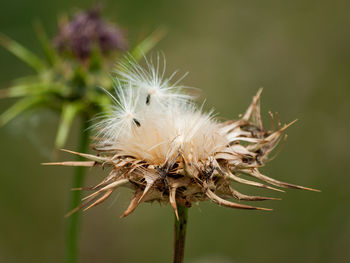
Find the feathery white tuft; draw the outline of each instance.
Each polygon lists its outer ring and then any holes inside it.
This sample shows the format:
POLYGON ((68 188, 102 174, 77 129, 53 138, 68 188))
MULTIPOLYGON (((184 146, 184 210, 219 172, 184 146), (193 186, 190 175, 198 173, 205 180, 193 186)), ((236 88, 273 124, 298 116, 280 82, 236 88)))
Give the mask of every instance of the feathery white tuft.
POLYGON ((166 65, 166 61, 164 55, 161 63, 161 56, 158 52, 155 63, 152 58, 149 60, 145 57, 146 68, 141 67, 132 57, 128 57, 127 63, 120 64, 115 72, 120 81, 138 89, 141 100, 147 105, 151 107, 158 107, 167 106, 168 102, 179 101, 187 101, 193 99, 191 95, 183 93, 183 90, 188 89, 188 87, 178 85, 181 80, 186 76, 186 74, 181 77, 172 83, 177 73, 175 70, 168 78, 165 77, 166 65))
POLYGON ((132 133, 134 127, 140 125, 141 116, 139 108, 139 96, 138 91, 129 85, 120 86, 120 82, 115 88, 116 97, 107 91, 104 91, 112 97, 115 104, 111 109, 110 113, 101 116, 99 117, 104 119, 93 126, 98 132, 97 136, 102 136, 102 139, 106 142, 113 143, 117 142, 118 138, 126 136, 128 134, 132 133))
POLYGON ((103 138, 103 143, 117 148, 121 154, 131 155, 143 160, 160 165, 177 158, 179 150, 186 160, 192 159, 197 160, 205 159, 209 155, 213 154, 213 150, 228 143, 226 139, 219 134, 220 127, 212 117, 212 113, 205 113, 194 104, 192 96, 180 92, 186 87, 171 83, 174 73, 168 78, 164 78, 165 66, 165 60, 161 69, 159 54, 155 65, 146 59, 147 71, 138 64, 129 60, 131 66, 128 70, 127 65, 121 65, 117 73, 120 80, 115 82, 116 98, 112 97, 115 103, 109 115, 104 119, 95 125, 99 136, 103 138))

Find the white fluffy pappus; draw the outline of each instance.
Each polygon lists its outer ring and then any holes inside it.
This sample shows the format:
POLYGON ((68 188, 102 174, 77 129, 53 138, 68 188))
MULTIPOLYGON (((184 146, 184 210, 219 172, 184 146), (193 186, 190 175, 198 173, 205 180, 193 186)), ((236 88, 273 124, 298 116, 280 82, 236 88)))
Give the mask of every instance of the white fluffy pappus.
POLYGON ((147 59, 145 56, 144 60, 147 67, 143 67, 135 61, 133 57, 127 57, 126 63, 118 64, 116 72, 117 78, 124 84, 134 87, 139 90, 139 95, 146 100, 146 104, 157 107, 167 105, 167 103, 175 101, 187 101, 193 99, 192 95, 182 92, 189 89, 189 87, 179 85, 180 81, 187 75, 187 73, 175 80, 175 78, 177 71, 173 72, 169 77, 165 77, 166 67, 166 61, 164 55, 157 53, 154 63, 153 58, 147 59), (152 100, 154 103, 150 104, 152 100))
POLYGON ((116 82, 115 90, 116 96, 112 97, 115 104, 106 118, 95 125, 98 135, 102 137, 104 143, 116 148, 123 154, 130 155, 154 164, 161 165, 177 157, 180 150, 186 159, 201 160, 212 154, 216 150, 229 142, 218 133, 220 126, 212 117, 212 112, 203 113, 202 108, 198 108, 190 95, 181 93, 185 86, 177 86, 171 83, 171 77, 164 80, 164 68, 160 71, 159 60, 157 55, 157 65, 153 66, 150 61, 146 60, 148 70, 143 69, 139 64, 132 63, 129 72, 123 64, 117 74, 120 80, 116 82))

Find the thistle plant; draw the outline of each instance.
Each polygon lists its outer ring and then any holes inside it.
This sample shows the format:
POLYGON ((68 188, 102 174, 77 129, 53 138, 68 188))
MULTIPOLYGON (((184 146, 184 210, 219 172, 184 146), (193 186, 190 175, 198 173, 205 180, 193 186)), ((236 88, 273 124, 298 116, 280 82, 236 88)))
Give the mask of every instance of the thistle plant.
POLYGON ((88 160, 53 163, 49 165, 59 165, 85 167, 110 167, 110 172, 103 181, 94 186, 76 189, 93 191, 85 197, 80 205, 67 214, 70 215, 82 209, 86 210, 99 204, 111 196, 114 191, 120 187, 129 187, 133 193, 130 203, 121 217, 125 217, 134 211, 141 203, 158 201, 172 206, 175 216, 175 232, 173 262, 183 262, 188 208, 202 201, 210 200, 219 205, 232 208, 255 210, 271 210, 267 208, 248 205, 228 200, 232 198, 250 201, 277 200, 278 198, 258 196, 249 196, 239 192, 232 186, 232 182, 283 192, 280 188, 292 188, 316 191, 317 190, 280 181, 262 174, 258 169, 270 161, 271 153, 285 136, 284 131, 295 122, 283 125, 270 113, 272 128, 266 129, 263 125, 260 113, 260 100, 261 90, 255 95, 252 102, 240 119, 220 122, 211 111, 207 113, 197 106, 189 88, 180 85, 179 80, 172 83, 174 74, 168 78, 164 77, 165 66, 161 66, 159 55, 155 62, 146 59, 146 68, 132 61, 120 64, 116 73, 115 94, 111 95, 115 105, 93 126, 96 132, 95 141, 91 146, 96 154, 65 150, 88 160), (247 179, 242 176, 252 177, 262 182, 247 179))
MULTIPOLYGON (((20 98, 16 103, 0 115, 0 126, 3 126, 20 114, 28 110, 43 108, 53 110, 59 113, 60 117, 55 142, 55 148, 60 148, 64 146, 68 137, 70 129, 75 119, 79 119, 81 123, 80 140, 77 150, 82 152, 86 151, 90 139, 88 127, 88 121, 98 113, 106 111, 111 102, 110 97, 100 88, 102 87, 106 90, 112 90, 113 82, 108 73, 114 68, 116 61, 125 62, 125 53, 131 54, 136 61, 145 54, 162 38, 163 30, 157 30, 130 49, 122 30, 115 25, 101 18, 99 7, 77 13, 73 17, 63 16, 59 22, 59 31, 53 39, 49 39, 40 23, 35 25, 36 32, 44 54, 46 58, 41 58, 17 42, 0 33, 0 44, 11 53, 35 70, 35 74, 14 80, 11 87, 0 90, 0 98, 20 98)), ((79 212, 68 219, 67 244, 67 262, 77 262, 77 248, 79 224, 79 212)), ((74 188, 83 186, 84 169, 77 167, 73 178, 72 187, 74 188)), ((80 192, 71 192, 70 208, 78 205, 81 197, 80 192)))

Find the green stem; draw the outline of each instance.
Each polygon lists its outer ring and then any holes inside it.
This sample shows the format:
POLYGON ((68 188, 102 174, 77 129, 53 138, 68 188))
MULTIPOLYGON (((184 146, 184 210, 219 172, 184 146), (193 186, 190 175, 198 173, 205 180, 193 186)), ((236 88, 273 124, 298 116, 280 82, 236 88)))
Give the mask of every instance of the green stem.
POLYGON ((184 261, 184 250, 185 246, 186 232, 188 213, 188 208, 177 203, 177 207, 179 219, 178 220, 175 216, 174 235, 174 244, 173 259, 173 263, 183 263, 184 261))
MULTIPOLYGON (((66 248, 66 263, 74 263, 78 262, 78 239, 80 227, 80 211, 75 212, 68 219, 67 225, 66 248)), ((89 138, 88 122, 86 118, 83 118, 82 121, 80 135, 80 140, 79 145, 77 150, 82 153, 86 152, 89 144, 89 138)), ((74 172, 74 176, 72 180, 72 188, 78 188, 83 186, 84 177, 85 171, 85 167, 75 167, 74 172)), ((80 204, 81 200, 81 191, 71 191, 70 199, 69 210, 73 210, 75 208, 80 204)), ((82 157, 77 157, 77 160, 82 160, 82 157)))

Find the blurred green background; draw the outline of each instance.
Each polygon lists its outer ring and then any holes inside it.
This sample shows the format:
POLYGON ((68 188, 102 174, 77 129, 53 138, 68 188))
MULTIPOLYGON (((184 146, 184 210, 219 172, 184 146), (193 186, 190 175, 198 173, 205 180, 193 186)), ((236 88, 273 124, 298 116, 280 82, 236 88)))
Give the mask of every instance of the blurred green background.
MULTIPOLYGON (((268 110, 279 111, 282 121, 288 122, 298 117, 299 121, 288 130, 289 137, 277 159, 267 165, 262 171, 277 179, 321 189, 323 193, 318 193, 290 190, 285 194, 258 191, 252 188, 237 187, 249 193, 271 194, 283 198, 282 201, 266 202, 265 206, 274 208, 274 212, 256 212, 226 209, 206 201, 190 209, 188 235, 185 257, 187 262, 197 263, 302 262, 350 262, 350 196, 349 155, 350 43, 349 2, 340 0, 330 1, 303 0, 285 1, 268 0, 262 1, 199 1, 154 1, 120 1, 104 0, 104 15, 127 30, 131 44, 159 26, 166 26, 168 34, 155 50, 162 50, 167 57, 168 71, 190 72, 182 83, 203 89, 202 99, 206 97, 206 108, 214 107, 224 118, 235 118, 246 109, 259 87, 264 87, 262 98, 262 111, 266 121, 268 110)), ((62 153, 53 153, 52 149, 58 116, 45 110, 33 114, 26 114, 0 129, 1 188, 0 193, 0 262, 63 262, 65 222, 72 169, 59 167, 42 167, 39 163, 54 160, 70 160, 72 156, 62 153)), ((80 247, 81 262, 170 262, 172 251, 173 212, 170 206, 143 204, 127 218, 119 219, 129 200, 131 193, 127 189, 116 192, 106 203, 84 213, 80 247)), ((14 0, 2 1, 0 11, 0 31, 36 51, 40 50, 32 26, 33 21, 40 20, 51 35, 56 32, 57 14, 91 6, 92 1, 73 1, 14 0)), ((32 73, 25 65, 3 49, 0 49, 0 87, 5 89, 13 78, 32 73)), ((87 174, 88 185, 101 180, 105 173, 97 168, 87 174)), ((0 100, 0 113, 15 101, 0 100)), ((75 149, 74 135, 69 141, 67 149, 75 149)))

